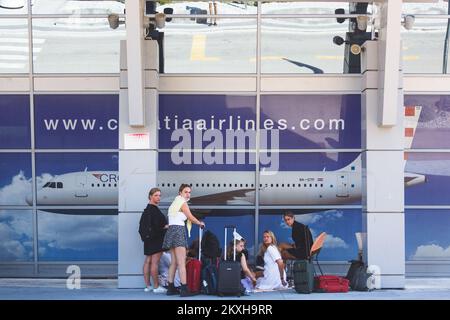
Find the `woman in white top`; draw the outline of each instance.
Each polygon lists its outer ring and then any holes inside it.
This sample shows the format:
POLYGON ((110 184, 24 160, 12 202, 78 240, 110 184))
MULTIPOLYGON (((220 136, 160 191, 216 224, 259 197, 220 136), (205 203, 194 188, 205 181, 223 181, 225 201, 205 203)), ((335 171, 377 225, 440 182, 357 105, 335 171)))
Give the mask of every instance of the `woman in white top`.
POLYGON ((276 289, 287 288, 287 284, 285 276, 283 260, 277 247, 277 243, 276 238, 272 231, 264 231, 263 236, 263 243, 260 248, 259 255, 263 256, 264 260, 264 276, 257 279, 256 285, 256 289, 263 290, 272 290, 276 289))
POLYGON ((168 289, 166 295, 174 295, 178 293, 173 284, 176 270, 178 269, 181 283, 180 294, 182 297, 191 295, 188 290, 186 284, 186 252, 187 242, 185 228, 185 222, 188 221, 188 227, 190 227, 190 222, 197 224, 202 228, 206 225, 194 217, 190 211, 187 202, 190 199, 191 189, 190 185, 186 184, 182 184, 179 189, 179 195, 174 200, 168 210, 168 221, 169 227, 165 235, 162 248, 170 250, 171 258, 171 264, 169 268, 168 289))

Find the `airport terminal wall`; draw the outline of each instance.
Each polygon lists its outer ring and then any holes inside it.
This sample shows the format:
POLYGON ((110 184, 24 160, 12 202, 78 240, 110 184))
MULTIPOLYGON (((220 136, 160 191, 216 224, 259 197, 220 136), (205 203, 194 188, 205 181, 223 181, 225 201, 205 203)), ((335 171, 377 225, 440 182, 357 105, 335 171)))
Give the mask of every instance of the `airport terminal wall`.
MULTIPOLYGON (((331 13, 341 5, 277 4, 267 2, 262 10, 268 15, 275 11, 277 18, 262 18, 260 40, 254 6, 223 4, 224 13, 243 16, 219 19, 216 27, 179 17, 165 27, 165 74, 160 74, 159 111, 158 185, 164 195, 161 207, 165 213, 180 183, 192 183, 192 208, 221 240, 224 224, 234 223, 246 240, 252 262, 257 251, 263 230, 271 229, 280 242, 291 241, 289 228, 283 223, 282 213, 290 209, 299 221, 308 224, 314 236, 327 231, 328 237, 320 256, 324 269, 338 274, 347 271, 347 261, 357 257, 357 244, 353 233, 362 231, 361 178, 361 75, 342 74, 344 49, 330 42, 334 35, 345 32, 346 26, 336 24, 333 19, 282 18, 282 13, 331 13), (224 151, 184 153, 173 151, 179 147, 201 149, 214 147, 224 151), (256 132, 262 139, 256 145, 256 132), (261 53, 256 52, 260 41, 261 53), (255 186, 256 174, 260 185, 255 186)), ((125 26, 110 30, 106 18, 110 11, 122 13, 121 1, 110 1, 106 9, 101 1, 85 1, 74 9, 75 1, 66 3, 57 9, 43 0, 34 2, 33 25, 28 24, 28 7, 13 12, 0 8, 0 277, 66 277, 67 266, 79 264, 83 276, 117 277, 118 250, 119 72, 119 42, 125 38, 125 26)), ((439 74, 444 24, 442 19, 417 19, 418 28, 403 33, 404 106, 403 120, 405 127, 405 255, 407 276, 448 276, 450 260, 450 198, 447 191, 450 186, 450 78, 439 74), (428 50, 418 45, 426 38, 428 50)), ((444 2, 430 9, 427 5, 405 5, 405 12, 443 13, 444 2)), ((194 227, 189 243, 194 240, 199 231, 194 227)), ((178 10, 185 10, 186 4, 179 4, 178 10)), ((208 3, 197 2, 200 8, 208 3)))

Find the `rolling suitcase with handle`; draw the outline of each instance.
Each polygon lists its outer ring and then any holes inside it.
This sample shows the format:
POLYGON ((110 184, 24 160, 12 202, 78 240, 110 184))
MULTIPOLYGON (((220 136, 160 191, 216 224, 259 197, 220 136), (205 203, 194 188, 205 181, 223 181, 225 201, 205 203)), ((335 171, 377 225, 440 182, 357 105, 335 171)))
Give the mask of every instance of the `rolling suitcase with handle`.
POLYGON ((236 246, 234 241, 233 261, 227 260, 227 230, 231 228, 233 229, 233 235, 236 231, 236 226, 225 226, 225 234, 224 257, 224 261, 221 261, 219 265, 218 276, 218 280, 217 293, 219 296, 228 295, 234 295, 241 296, 242 292, 241 277, 241 265, 239 261, 236 261, 236 246))
POLYGON ((187 262, 186 267, 186 277, 187 285, 189 292, 197 294, 200 293, 202 263, 200 259, 201 255, 201 246, 202 232, 202 228, 199 228, 199 254, 198 259, 194 258, 187 262))

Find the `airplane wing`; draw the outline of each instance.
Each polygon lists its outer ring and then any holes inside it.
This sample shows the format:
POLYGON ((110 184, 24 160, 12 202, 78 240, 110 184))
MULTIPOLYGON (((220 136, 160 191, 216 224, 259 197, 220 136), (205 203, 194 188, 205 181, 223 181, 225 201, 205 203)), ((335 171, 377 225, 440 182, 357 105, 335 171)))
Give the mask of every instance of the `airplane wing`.
POLYGON ((230 202, 238 201, 242 201, 242 204, 247 204, 250 202, 244 198, 248 198, 248 193, 256 191, 254 189, 241 189, 237 190, 229 191, 219 193, 211 194, 197 197, 193 197, 189 200, 191 205, 209 205, 216 204, 214 205, 223 204, 230 204, 230 202))

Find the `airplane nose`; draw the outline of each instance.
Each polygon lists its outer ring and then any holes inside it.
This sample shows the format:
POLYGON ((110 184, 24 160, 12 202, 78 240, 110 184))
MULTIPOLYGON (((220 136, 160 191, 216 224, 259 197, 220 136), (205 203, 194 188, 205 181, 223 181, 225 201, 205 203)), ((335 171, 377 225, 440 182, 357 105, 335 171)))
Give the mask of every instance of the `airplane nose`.
POLYGON ((31 195, 27 195, 25 201, 26 199, 27 204, 31 206, 32 205, 33 205, 32 197, 31 195))

